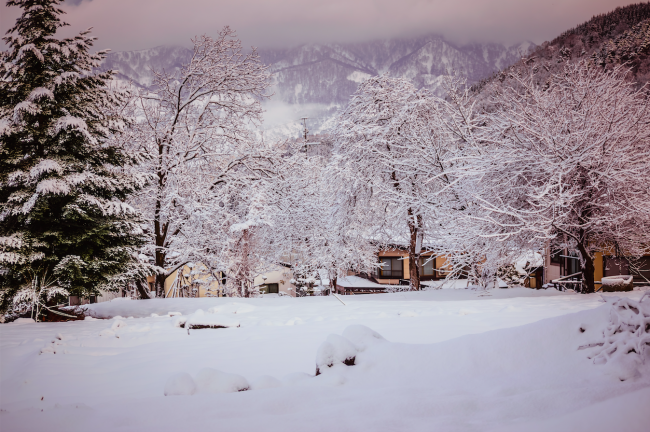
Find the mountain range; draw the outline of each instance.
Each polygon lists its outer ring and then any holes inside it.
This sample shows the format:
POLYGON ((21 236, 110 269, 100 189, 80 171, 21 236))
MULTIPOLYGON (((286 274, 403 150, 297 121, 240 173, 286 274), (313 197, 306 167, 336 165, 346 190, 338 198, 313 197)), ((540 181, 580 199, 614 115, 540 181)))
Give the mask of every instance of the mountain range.
MULTIPOLYGON (((510 46, 494 43, 455 44, 436 34, 408 39, 391 39, 360 43, 336 44, 307 44, 288 49, 258 49, 262 62, 268 66, 273 78, 273 97, 265 106, 267 113, 264 126, 268 137, 296 136, 301 128, 300 117, 309 117, 310 129, 317 131, 325 129, 337 110, 345 106, 359 84, 368 77, 383 74, 410 79, 418 88, 427 88, 438 94, 442 93, 442 77, 450 73, 456 73, 466 78, 471 85, 514 63, 534 49, 535 45, 529 42, 510 46)), ((109 53, 101 66, 101 70, 118 70, 118 78, 131 81, 135 84, 144 87, 151 87, 152 77, 151 69, 172 71, 177 69, 190 58, 192 52, 189 48, 174 46, 160 46, 151 49, 109 53)))

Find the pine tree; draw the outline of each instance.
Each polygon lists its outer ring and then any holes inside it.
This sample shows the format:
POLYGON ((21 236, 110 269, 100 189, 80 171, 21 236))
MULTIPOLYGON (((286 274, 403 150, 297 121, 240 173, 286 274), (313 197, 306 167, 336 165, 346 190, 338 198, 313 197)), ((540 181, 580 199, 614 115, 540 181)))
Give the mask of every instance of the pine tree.
POLYGON ((127 94, 113 90, 109 86, 113 72, 92 73, 104 57, 105 52, 89 53, 95 39, 89 36, 89 29, 75 37, 60 40, 54 37, 57 30, 67 25, 58 18, 64 12, 57 7, 62 0, 9 0, 6 5, 20 7, 24 12, 4 38, 9 50, 0 54, 0 281, 1 309, 5 311, 13 298, 39 307, 56 294, 93 295, 104 289, 113 289, 131 279, 142 280, 152 269, 138 261, 137 249, 144 243, 140 217, 124 200, 145 184, 145 178, 126 174, 125 167, 134 162, 128 154, 110 138, 127 125, 127 120, 118 113, 127 94))

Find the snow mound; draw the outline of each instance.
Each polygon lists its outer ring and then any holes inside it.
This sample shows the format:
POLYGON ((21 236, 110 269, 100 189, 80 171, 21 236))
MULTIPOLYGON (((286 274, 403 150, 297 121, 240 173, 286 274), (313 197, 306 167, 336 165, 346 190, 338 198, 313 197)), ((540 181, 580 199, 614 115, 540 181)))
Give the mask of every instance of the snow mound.
POLYGON ((319 347, 316 357, 316 375, 320 375, 324 369, 329 368, 337 364, 344 364, 350 366, 355 364, 355 359, 359 349, 349 340, 342 336, 333 334, 328 336, 327 340, 319 347))
POLYGON ((412 310, 406 310, 408 311, 403 311, 399 312, 399 316, 404 317, 418 317, 419 315, 418 313, 412 310))
POLYGON ((363 325, 351 325, 345 329, 342 336, 333 334, 328 336, 325 342, 319 347, 316 357, 316 376, 320 375, 324 370, 336 367, 340 365, 351 366, 355 365, 357 355, 372 346, 386 341, 382 336, 373 330, 363 325))
POLYGON ((117 319, 118 320, 115 320, 111 327, 111 330, 115 331, 116 330, 127 326, 127 324, 125 321, 117 319))
POLYGON ((22 325, 35 323, 35 320, 30 318, 18 318, 12 322, 8 323, 8 325, 22 325))
POLYGON ((296 372, 286 375, 282 380, 282 384, 289 386, 298 386, 303 385, 311 379, 312 375, 302 372, 296 372))
POLYGON ((257 378, 250 383, 250 390, 259 390, 273 388, 281 387, 282 385, 281 381, 273 377, 266 375, 257 378))
POLYGON ((196 379, 197 391, 203 393, 228 393, 245 391, 250 389, 251 387, 247 380, 240 375, 232 374, 209 368, 204 368, 197 374, 196 379))
POLYGON ((623 275, 618 275, 616 276, 612 276, 602 277, 601 281, 603 286, 603 292, 622 291, 632 291, 634 287, 633 280, 633 276, 623 275))
POLYGON ((610 276, 602 277, 601 281, 603 285, 614 285, 631 283, 633 280, 633 276, 621 275, 617 275, 619 276, 610 276))
POLYGON ((179 373, 169 378, 165 384, 164 393, 165 396, 180 395, 193 395, 197 390, 196 384, 190 375, 186 373, 179 373))
POLYGON ((376 344, 381 343, 386 341, 379 333, 363 325, 350 325, 343 331, 342 336, 353 344, 356 348, 358 352, 361 352, 376 344))
POLYGON ((251 312, 255 310, 255 307, 247 304, 239 303, 228 303, 226 304, 212 307, 208 309, 207 313, 212 314, 220 313, 229 314, 239 314, 251 312))

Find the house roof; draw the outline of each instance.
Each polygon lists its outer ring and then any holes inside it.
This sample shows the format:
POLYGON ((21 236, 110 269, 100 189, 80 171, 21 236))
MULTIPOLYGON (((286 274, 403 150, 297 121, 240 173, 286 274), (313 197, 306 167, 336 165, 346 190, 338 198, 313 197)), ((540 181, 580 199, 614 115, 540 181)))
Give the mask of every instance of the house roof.
POLYGON ((342 278, 337 279, 337 285, 346 288, 385 288, 394 287, 394 285, 387 285, 379 284, 363 278, 356 276, 347 276, 342 278))

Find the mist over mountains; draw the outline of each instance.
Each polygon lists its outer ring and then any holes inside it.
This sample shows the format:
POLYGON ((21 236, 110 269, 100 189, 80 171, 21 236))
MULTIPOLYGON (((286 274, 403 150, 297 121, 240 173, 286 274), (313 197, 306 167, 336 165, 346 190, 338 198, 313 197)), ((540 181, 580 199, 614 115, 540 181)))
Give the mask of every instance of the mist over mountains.
MULTIPOLYGON (((289 49, 264 49, 259 51, 262 62, 267 65, 273 75, 274 95, 265 105, 266 111, 264 130, 268 138, 296 136, 301 128, 300 117, 309 117, 309 127, 314 132, 323 130, 339 108, 344 107, 359 84, 368 77, 386 73, 390 75, 409 79, 419 88, 427 88, 438 94, 442 93, 442 77, 450 73, 457 73, 467 78, 469 84, 474 83, 514 63, 536 46, 530 42, 509 46, 493 43, 480 43, 458 46, 437 35, 406 39, 392 39, 361 43, 339 44, 308 44, 289 49)), ((129 80, 140 86, 149 87, 152 81, 151 69, 173 71, 189 60, 192 52, 189 48, 170 46, 160 46, 152 49, 109 53, 102 65, 101 70, 117 69, 119 79, 129 80)))

